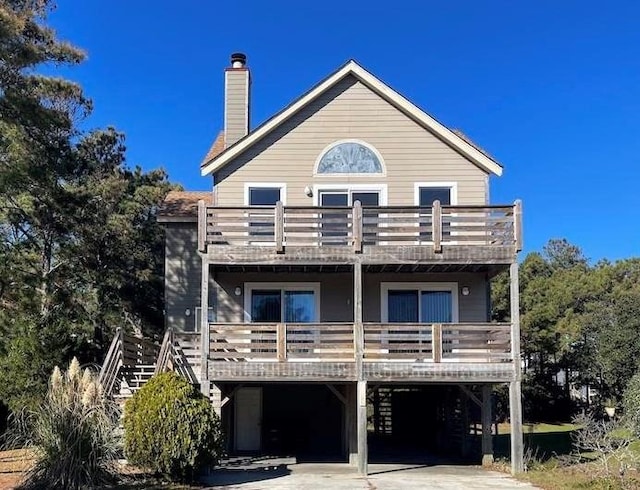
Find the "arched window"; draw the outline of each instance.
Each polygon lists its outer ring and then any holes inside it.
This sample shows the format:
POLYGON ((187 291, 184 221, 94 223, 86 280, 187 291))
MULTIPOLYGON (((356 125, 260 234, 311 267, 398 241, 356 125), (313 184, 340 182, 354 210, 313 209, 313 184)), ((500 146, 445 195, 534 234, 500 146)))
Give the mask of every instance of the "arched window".
POLYGON ((382 174, 384 171, 381 157, 373 147, 358 141, 342 141, 332 145, 326 149, 319 159, 316 168, 316 174, 382 174))

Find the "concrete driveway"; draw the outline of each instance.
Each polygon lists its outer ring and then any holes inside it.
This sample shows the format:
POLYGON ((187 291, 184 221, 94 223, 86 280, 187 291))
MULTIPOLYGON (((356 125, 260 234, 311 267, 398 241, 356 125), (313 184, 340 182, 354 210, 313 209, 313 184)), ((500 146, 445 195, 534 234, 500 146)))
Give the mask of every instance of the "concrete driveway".
POLYGON ((359 476, 354 468, 344 463, 297 463, 291 459, 280 459, 254 461, 249 464, 230 465, 212 472, 207 481, 208 488, 234 490, 259 490, 268 489, 291 490, 309 490, 323 488, 334 490, 387 490, 438 489, 442 490, 481 489, 495 490, 518 489, 523 490, 537 488, 529 484, 520 482, 502 473, 486 471, 478 467, 439 465, 434 466, 391 464, 369 464, 369 477, 364 478, 359 476))

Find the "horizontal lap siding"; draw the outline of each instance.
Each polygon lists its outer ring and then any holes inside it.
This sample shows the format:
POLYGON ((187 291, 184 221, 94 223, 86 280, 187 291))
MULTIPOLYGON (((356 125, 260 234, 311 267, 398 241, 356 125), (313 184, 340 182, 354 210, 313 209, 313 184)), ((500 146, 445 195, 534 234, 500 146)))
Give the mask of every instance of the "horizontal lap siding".
POLYGON ((488 322, 488 309, 487 284, 484 274, 461 273, 457 274, 401 273, 380 273, 378 274, 364 274, 364 291, 367 295, 363 302, 363 321, 368 322, 376 322, 381 321, 381 303, 381 282, 407 283, 416 282, 420 283, 427 282, 454 282, 458 284, 459 322, 488 322), (463 296, 459 289, 465 286, 469 287, 470 292, 469 296, 463 296))
POLYGON ((352 77, 348 77, 263 139, 215 175, 219 205, 244 205, 244 182, 287 182, 287 205, 310 205, 314 202, 304 194, 304 187, 308 185, 334 183, 387 184, 389 205, 414 205, 414 182, 451 181, 458 182, 458 203, 463 204, 484 204, 486 200, 486 180, 487 174, 352 77), (387 172, 387 176, 312 176, 317 158, 327 146, 340 139, 359 139, 373 145, 383 157, 387 172))
MULTIPOLYGON (((287 273, 247 273, 241 274, 220 272, 215 274, 218 300, 217 319, 222 322, 244 322, 244 296, 235 296, 234 291, 237 286, 243 288, 245 282, 271 282, 275 283, 290 282, 320 282, 320 322, 353 322, 353 275, 341 273, 328 274, 314 273, 295 274, 287 273)), ((379 322, 381 313, 381 282, 457 282, 459 287, 468 286, 471 293, 467 296, 459 295, 459 322, 486 322, 488 317, 487 304, 487 288, 484 274, 446 274, 406 273, 399 274, 387 273, 365 274, 363 292, 363 318, 365 322, 379 322)))
POLYGON ((178 330, 192 329, 195 322, 195 308, 200 305, 201 260, 197 252, 197 228, 195 223, 174 223, 165 225, 165 308, 167 325, 178 330), (190 310, 191 315, 187 317, 185 313, 186 308, 190 310))
POLYGON ((227 94, 226 107, 225 137, 228 146, 236 142, 246 134, 247 127, 247 77, 248 75, 246 71, 229 71, 226 74, 227 94))

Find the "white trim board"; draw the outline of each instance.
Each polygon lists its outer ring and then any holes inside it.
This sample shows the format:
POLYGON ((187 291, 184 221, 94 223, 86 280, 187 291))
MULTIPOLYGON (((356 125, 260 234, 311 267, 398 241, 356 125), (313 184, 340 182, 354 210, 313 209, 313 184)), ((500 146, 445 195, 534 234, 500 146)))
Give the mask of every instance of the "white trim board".
POLYGON ((496 161, 456 134, 363 68, 355 60, 350 60, 344 65, 309 91, 266 122, 213 158, 204 163, 201 167, 201 175, 206 176, 219 170, 245 151, 299 111, 346 77, 352 75, 373 91, 413 119, 427 130, 467 158, 486 172, 501 176, 503 167, 496 161))
POLYGON ((380 282, 381 308, 381 321, 384 323, 388 322, 388 290, 406 290, 429 291, 451 291, 452 295, 452 323, 458 323, 459 319, 459 287, 457 282, 401 282, 380 282))
POLYGON ((244 284, 243 313, 244 323, 252 323, 251 314, 251 291, 259 289, 276 289, 292 291, 312 290, 314 293, 316 316, 312 323, 316 323, 320 322, 320 308, 321 282, 248 282, 244 284))
POLYGON ((387 184, 374 183, 372 184, 361 184, 341 183, 337 182, 334 184, 313 184, 313 206, 320 206, 319 194, 323 191, 348 192, 355 191, 365 191, 378 192, 380 197, 379 202, 379 206, 386 206, 387 202, 388 188, 387 184))
POLYGON ((340 139, 329 144, 322 150, 316 159, 313 169, 313 176, 330 177, 374 177, 372 178, 386 177, 386 164, 381 154, 374 146, 363 140, 357 139, 340 139), (355 143, 363 146, 370 150, 378 159, 383 172, 377 173, 318 173, 318 167, 325 154, 333 148, 344 143, 355 143))
POLYGON ((458 205, 458 183, 450 181, 436 182, 432 181, 430 182, 418 182, 414 183, 414 202, 416 206, 420 206, 419 197, 419 192, 420 188, 450 188, 450 195, 451 205, 458 205))
POLYGON ((286 205, 287 195, 287 183, 259 182, 246 182, 244 185, 244 205, 249 207, 249 188, 280 188, 280 199, 284 206, 286 205))

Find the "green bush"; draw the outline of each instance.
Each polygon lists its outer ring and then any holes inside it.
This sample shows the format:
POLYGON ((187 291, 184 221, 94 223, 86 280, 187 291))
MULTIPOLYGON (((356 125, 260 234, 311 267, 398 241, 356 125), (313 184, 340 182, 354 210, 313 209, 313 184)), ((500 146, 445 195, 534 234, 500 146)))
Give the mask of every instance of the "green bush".
POLYGON ((78 362, 74 357, 66 374, 56 367, 51 377, 47 394, 43 403, 34 410, 21 412, 13 421, 13 425, 10 429, 14 447, 32 447, 36 462, 28 471, 22 489, 91 489, 100 487, 115 480, 115 465, 118 453, 118 439, 116 433, 120 411, 116 404, 104 398, 96 375, 88 369, 82 371, 78 362))
POLYGON ((124 423, 125 435, 125 454, 130 463, 153 471, 173 479, 191 479, 201 470, 218 462, 222 452, 220 421, 209 400, 200 393, 197 389, 175 373, 163 373, 152 378, 126 403, 124 423))
POLYGON ((640 372, 634 375, 630 380, 624 393, 623 400, 624 420, 629 426, 637 437, 640 437, 640 372))

